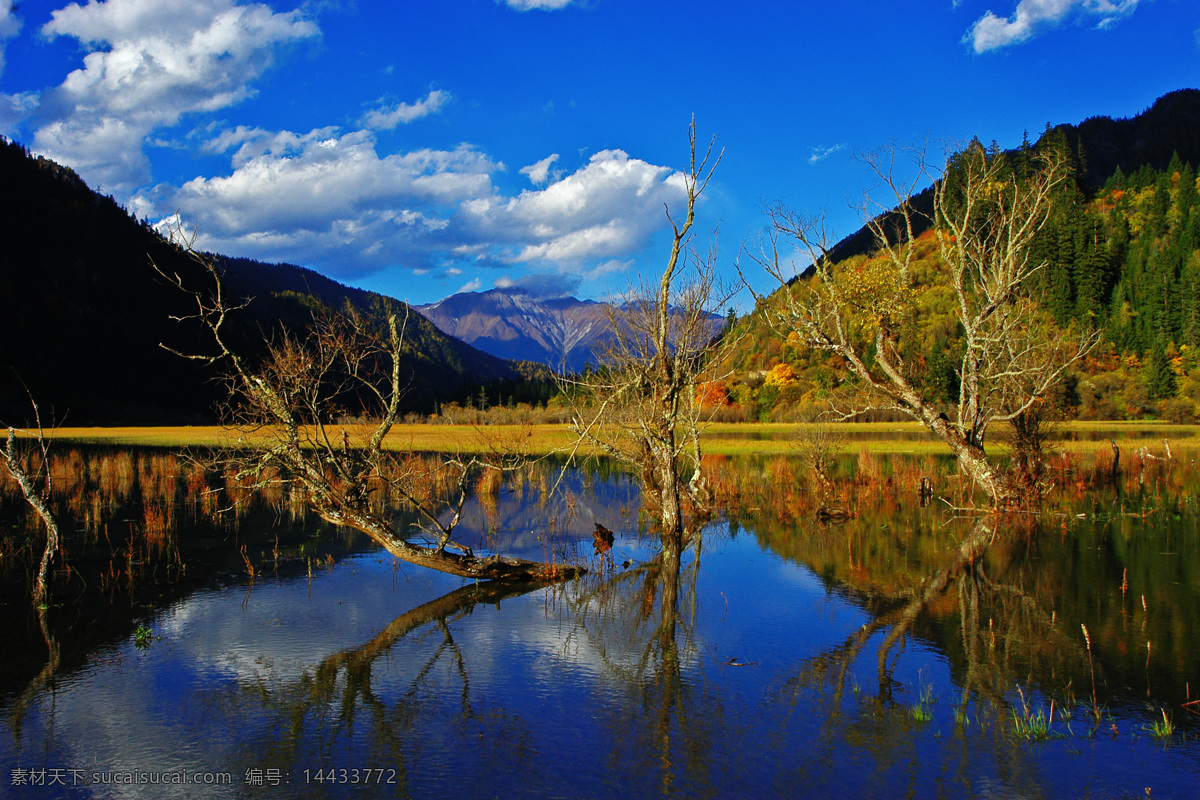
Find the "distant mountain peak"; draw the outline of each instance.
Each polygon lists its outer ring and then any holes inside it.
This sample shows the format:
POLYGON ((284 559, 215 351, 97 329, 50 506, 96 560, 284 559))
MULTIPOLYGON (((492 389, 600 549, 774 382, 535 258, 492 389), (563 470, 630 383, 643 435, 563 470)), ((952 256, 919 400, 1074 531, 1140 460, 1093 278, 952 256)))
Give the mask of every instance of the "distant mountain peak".
POLYGON ((435 303, 413 307, 443 332, 460 339, 483 351, 503 358, 537 362, 570 372, 582 370, 587 363, 597 363, 596 351, 609 332, 608 306, 603 303, 566 296, 541 298, 525 287, 513 286, 477 292, 458 293, 435 303))

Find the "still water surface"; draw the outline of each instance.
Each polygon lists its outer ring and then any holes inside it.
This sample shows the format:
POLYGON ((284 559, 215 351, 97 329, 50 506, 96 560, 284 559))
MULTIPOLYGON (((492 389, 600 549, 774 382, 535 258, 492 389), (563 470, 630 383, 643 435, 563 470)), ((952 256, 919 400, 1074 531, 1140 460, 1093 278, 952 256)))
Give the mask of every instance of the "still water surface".
MULTIPOLYGON (((655 558, 653 542, 638 533, 636 485, 618 473, 572 472, 564 495, 547 500, 529 486, 472 509, 466 539, 517 555, 586 560, 593 571, 584 579, 551 588, 502 590, 408 567, 352 536, 327 533, 311 547, 337 552, 335 560, 246 574, 214 569, 185 590, 141 596, 90 631, 78 615, 57 634, 65 656, 56 675, 38 677, 34 667, 7 670, 0 698, 0 797, 701 797, 1190 798, 1200 796, 1200 726, 1191 701, 1200 696, 1200 550, 1192 478, 1173 473, 1079 494, 1033 525, 1005 523, 982 535, 977 522, 893 491, 849 498, 860 516, 842 524, 818 525, 797 498, 800 467, 748 460, 716 462, 740 501, 673 566, 655 558), (618 534, 611 553, 593 554, 591 530, 598 521, 618 534), (1048 735, 1027 735, 1023 726, 1052 713, 1048 735), (1164 710, 1175 728, 1169 736, 1154 735, 1164 710), (146 785, 181 778, 213 784, 146 785), (139 646, 135 625, 153 632, 139 646)), ((15 601, 3 609, 16 623, 4 648, 45 649, 27 610, 15 601)))

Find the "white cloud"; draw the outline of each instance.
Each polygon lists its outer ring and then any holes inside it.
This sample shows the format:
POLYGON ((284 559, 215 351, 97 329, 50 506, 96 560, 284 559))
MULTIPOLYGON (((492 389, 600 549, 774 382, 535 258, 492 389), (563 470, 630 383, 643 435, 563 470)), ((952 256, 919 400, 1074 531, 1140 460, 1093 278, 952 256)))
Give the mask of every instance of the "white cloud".
POLYGON ((1073 14, 1077 14, 1082 18, 1096 18, 1096 28, 1107 28, 1120 18, 1136 11, 1138 0, 1052 0, 1020 0, 1011 19, 1000 18, 990 10, 971 27, 964 39, 970 41, 976 54, 1024 42, 1066 19, 1073 14))
POLYGON ((814 148, 808 160, 810 164, 816 164, 826 159, 835 153, 845 148, 844 142, 830 147, 819 146, 814 148))
POLYGON ((231 152, 231 170, 228 175, 196 178, 180 187, 161 186, 138 195, 130 204, 141 216, 153 218, 181 209, 186 220, 200 231, 200 247, 234 255, 296 262, 349 280, 385 268, 457 270, 460 265, 543 261, 553 269, 585 274, 603 261, 605 273, 644 245, 665 223, 664 203, 682 212, 685 196, 681 174, 614 151, 599 152, 581 169, 542 188, 505 197, 492 182, 504 166, 467 144, 452 150, 420 150, 379 156, 371 131, 340 133, 326 127, 302 134, 240 127, 212 134, 203 147, 210 152, 231 152))
POLYGON ((428 261, 459 203, 493 193, 491 175, 499 166, 479 151, 465 145, 453 150, 420 150, 379 157, 372 133, 363 130, 336 136, 335 129, 325 128, 302 134, 239 128, 219 134, 205 145, 214 153, 235 148, 230 175, 197 178, 178 188, 160 187, 137 198, 138 207, 150 206, 165 214, 178 207, 201 232, 201 246, 218 251, 324 267, 342 275, 362 274, 391 264, 404 256, 428 261))
POLYGON ((85 7, 74 3, 54 12, 41 31, 47 38, 73 37, 89 50, 81 68, 71 72, 60 86, 44 92, 38 114, 42 122, 34 136, 34 149, 72 165, 88 180, 110 190, 144 183, 149 177, 149 163, 142 151, 146 137, 154 130, 175 125, 183 114, 217 110, 234 104, 253 94, 250 82, 271 66, 278 47, 318 35, 318 27, 296 12, 276 13, 263 4, 236 5, 233 0, 213 0, 201 4, 190 0, 92 0, 85 7))
POLYGON ((559 10, 571 4, 574 0, 504 0, 504 3, 511 8, 519 11, 540 10, 559 10))
POLYGON ((453 97, 449 92, 442 90, 431 90, 425 97, 412 104, 400 103, 389 108, 374 110, 365 115, 362 123, 365 127, 375 130, 391 130, 402 124, 407 124, 419 118, 440 112, 453 97))
POLYGON ((478 292, 482 287, 482 280, 479 278, 475 278, 462 286, 457 293, 478 292))
POLYGON ((12 0, 0 0, 0 75, 3 74, 5 62, 5 46, 6 40, 15 37, 22 27, 22 20, 16 16, 12 0))
MULTIPOLYGON (((559 157, 557 153, 549 156, 533 164, 520 169, 518 173, 527 175, 532 183, 539 186, 546 183, 551 178, 550 167, 559 157)), ((553 179, 558 180, 561 176, 561 170, 556 170, 553 174, 553 179)))
POLYGON ((584 168, 539 190, 522 192, 519 196, 505 200, 493 196, 465 203, 462 214, 469 220, 470 228, 491 239, 502 251, 501 260, 520 262, 539 260, 561 261, 626 255, 642 244, 665 222, 664 206, 674 207, 686 200, 682 174, 629 156, 621 150, 606 150, 595 154, 584 168))
POLYGON ((503 290, 512 290, 535 297, 544 299, 566 297, 577 291, 582 281, 582 275, 539 272, 524 275, 514 279, 507 275, 493 281, 493 287, 503 290))
POLYGON ((244 125, 222 132, 215 137, 203 143, 201 151, 213 153, 224 153, 236 145, 237 149, 232 158, 232 165, 238 169, 254 158, 269 155, 282 157, 300 154, 310 144, 335 137, 338 132, 337 127, 331 126, 315 129, 306 134, 298 134, 288 131, 273 132, 258 128, 249 128, 244 125))

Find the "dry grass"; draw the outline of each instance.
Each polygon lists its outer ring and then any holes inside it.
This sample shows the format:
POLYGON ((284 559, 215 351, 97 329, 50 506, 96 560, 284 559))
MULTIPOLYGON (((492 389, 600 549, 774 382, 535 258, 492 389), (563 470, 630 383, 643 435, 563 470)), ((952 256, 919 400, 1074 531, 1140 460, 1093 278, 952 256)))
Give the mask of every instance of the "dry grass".
MULTIPOLYGON (((414 424, 397 426, 387 438, 387 448, 399 451, 480 454, 504 450, 536 455, 570 452, 573 437, 565 425, 505 425, 483 426, 414 424)), ((1174 451, 1200 450, 1200 426, 1142 421, 1067 423, 1060 428, 1064 436, 1081 437, 1047 443, 1047 452, 1085 453, 1110 450, 1109 438, 1114 440, 1129 457, 1143 446, 1157 454, 1163 450, 1162 439, 1169 440, 1174 451)), ((47 432, 48 438, 76 443, 161 447, 214 447, 249 446, 269 440, 269 431, 249 433, 222 427, 183 426, 179 427, 61 428, 47 432)), ((803 424, 772 423, 719 423, 707 427, 704 438, 705 452, 717 455, 777 455, 798 453, 798 432, 807 427, 803 424)), ((834 427, 847 436, 846 445, 851 451, 864 448, 873 453, 903 453, 923 455, 946 453, 946 447, 932 438, 918 423, 893 422, 885 423, 840 423, 834 427)), ((346 426, 351 439, 366 435, 367 426, 346 426)), ((1001 456, 1006 448, 994 441, 988 451, 1001 456)), ((588 455, 592 452, 581 448, 580 454, 588 455)))

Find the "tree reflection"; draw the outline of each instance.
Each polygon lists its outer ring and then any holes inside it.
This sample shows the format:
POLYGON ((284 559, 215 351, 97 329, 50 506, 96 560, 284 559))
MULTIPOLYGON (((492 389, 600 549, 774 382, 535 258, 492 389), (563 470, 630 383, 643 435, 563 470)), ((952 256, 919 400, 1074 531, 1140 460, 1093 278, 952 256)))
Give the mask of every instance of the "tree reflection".
MULTIPOLYGON (((278 688, 243 686, 244 693, 258 698, 263 706, 278 713, 279 725, 270 726, 260 747, 249 747, 245 769, 263 769, 265 764, 292 776, 292 785, 310 782, 304 773, 322 768, 385 768, 392 771, 402 793, 409 794, 410 766, 427 748, 443 757, 462 748, 475 749, 475 759, 489 746, 497 764, 522 762, 523 723, 516 717, 491 708, 472 691, 468 658, 452 632, 453 623, 485 605, 492 605, 546 587, 544 582, 508 583, 486 582, 465 586, 401 614, 365 644, 331 653, 294 683, 278 688), (431 713, 427 706, 437 703, 437 692, 430 687, 440 679, 460 683, 457 707, 450 717, 431 713), (404 664, 410 677, 399 692, 395 682, 399 659, 428 648, 415 646, 404 653, 396 652, 402 641, 415 637, 423 644, 430 638, 437 643, 420 662, 404 664), (449 724, 451 730, 430 730, 429 719, 434 717, 449 724), (376 679, 381 673, 388 682, 386 691, 376 690, 376 679), (365 753, 360 745, 363 740, 370 744, 365 753), (457 742, 438 741, 447 735, 457 742)), ((315 792, 323 785, 317 782, 309 790, 315 792)))
POLYGON ((61 652, 59 643, 51 628, 49 618, 49 608, 43 605, 36 608, 40 630, 47 649, 47 660, 42 669, 31 679, 13 703, 10 715, 14 732, 19 736, 25 715, 30 706, 36 702, 45 690, 51 687, 60 664, 61 652))
POLYGON ((604 667, 603 682, 614 694, 596 712, 610 750, 605 762, 612 769, 614 785, 627 785, 631 780, 657 789, 637 792, 665 796, 706 796, 715 794, 713 764, 721 760, 719 742, 727 738, 722 697, 704 681, 700 650, 696 638, 699 582, 703 536, 696 534, 686 548, 662 547, 652 560, 614 575, 589 574, 569 603, 575 622, 574 635, 585 640, 576 644, 597 653, 604 667))
MULTIPOLYGON (((990 548, 1012 533, 1002 532, 1003 520, 991 515, 978 518, 950 552, 906 587, 886 596, 863 598, 872 618, 838 645, 804 659, 784 680, 773 700, 796 708, 805 698, 819 721, 814 744, 797 766, 797 790, 808 780, 825 779, 846 761, 846 750, 869 752, 876 760, 874 775, 861 776, 858 790, 869 796, 876 791, 897 797, 904 793, 894 782, 901 774, 916 782, 919 770, 901 768, 930 758, 942 761, 946 769, 959 757, 958 773, 965 775, 977 768, 979 756, 988 751, 1002 791, 1039 785, 1037 761, 1023 744, 1007 733, 1008 696, 1016 681, 1016 654, 1051 617, 1042 618, 1036 603, 1017 587, 989 579, 985 557, 990 548), (964 668, 956 681, 961 691, 952 732, 935 750, 925 751, 918 731, 931 721, 936 698, 932 683, 911 688, 895 677, 908 640, 919 631, 927 637, 931 611, 951 598, 957 599, 964 668), (872 656, 878 686, 874 694, 859 685, 856 668, 863 656, 872 656), (997 713, 981 722, 977 705, 973 724, 968 706, 970 700, 988 699, 997 713), (896 696, 908 692, 907 703, 896 696)), ((911 794, 920 788, 914 783, 904 788, 911 794)), ((786 729, 775 734, 786 739, 786 729)))

